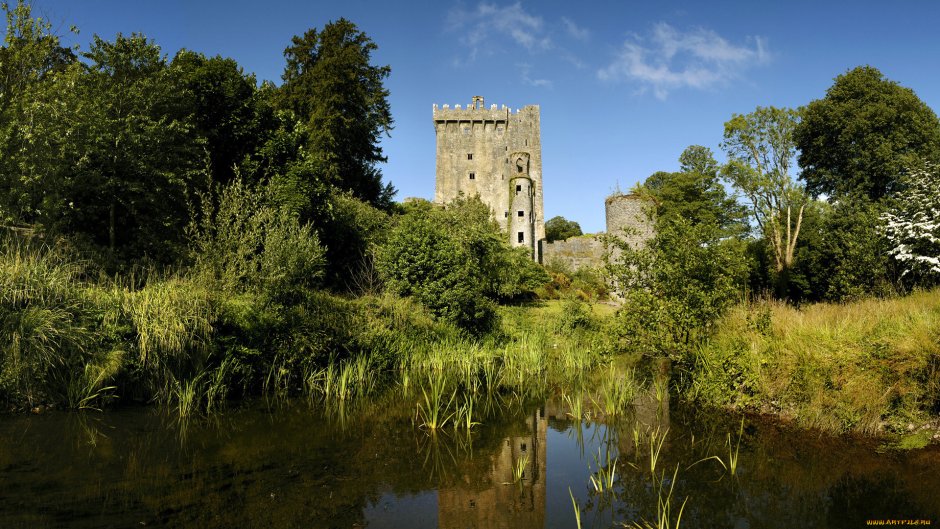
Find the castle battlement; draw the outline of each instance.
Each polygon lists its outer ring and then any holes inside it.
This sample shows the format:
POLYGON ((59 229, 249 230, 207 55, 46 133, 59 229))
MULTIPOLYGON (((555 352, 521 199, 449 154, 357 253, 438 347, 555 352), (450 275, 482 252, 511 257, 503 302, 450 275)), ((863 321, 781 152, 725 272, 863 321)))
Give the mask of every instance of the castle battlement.
POLYGON ((511 115, 517 115, 521 117, 528 114, 540 112, 538 105, 530 105, 515 110, 504 105, 498 106, 492 103, 489 108, 485 107, 482 96, 475 96, 472 102, 464 108, 460 104, 456 104, 452 107, 448 104, 439 105, 433 103, 433 121, 508 121, 511 115))

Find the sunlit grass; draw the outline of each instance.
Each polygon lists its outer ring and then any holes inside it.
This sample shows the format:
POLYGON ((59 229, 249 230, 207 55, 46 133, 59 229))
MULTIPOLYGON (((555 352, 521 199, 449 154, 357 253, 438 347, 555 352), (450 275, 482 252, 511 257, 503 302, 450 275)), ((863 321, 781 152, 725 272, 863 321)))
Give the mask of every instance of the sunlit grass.
POLYGON ((752 409, 780 414, 802 426, 837 432, 852 431, 869 434, 902 429, 909 423, 926 422, 940 401, 940 289, 892 299, 873 299, 844 304, 818 304, 795 308, 782 303, 766 302, 736 307, 720 324, 714 337, 696 354, 690 384, 686 391, 691 398, 717 405, 752 409))

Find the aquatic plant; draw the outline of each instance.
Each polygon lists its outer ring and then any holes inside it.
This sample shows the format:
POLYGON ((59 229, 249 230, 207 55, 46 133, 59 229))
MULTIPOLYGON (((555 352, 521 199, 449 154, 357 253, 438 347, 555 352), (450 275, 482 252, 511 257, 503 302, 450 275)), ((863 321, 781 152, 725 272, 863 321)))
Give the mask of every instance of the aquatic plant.
POLYGON ((513 475, 514 483, 520 483, 524 478, 525 474, 525 470, 529 463, 529 454, 523 454, 520 459, 516 461, 513 467, 513 475))
POLYGON ((577 529, 581 529, 581 524, 580 509, 569 486, 569 495, 571 498, 575 516, 576 524, 577 529))
POLYGON ((629 369, 622 373, 612 365, 606 370, 599 386, 600 401, 593 399, 595 407, 600 409, 606 417, 614 417, 622 415, 633 402, 636 395, 637 386, 633 369, 629 369))
POLYGON ((603 493, 612 491, 615 478, 618 461, 618 456, 611 459, 610 455, 609 444, 606 453, 606 461, 602 462, 600 448, 598 448, 598 453, 593 458, 597 470, 589 476, 589 481, 597 493, 603 493))
POLYGON ((433 376, 429 373, 427 388, 422 387, 422 393, 423 399, 417 403, 416 418, 421 427, 434 431, 442 427, 455 416, 455 412, 451 409, 456 397, 456 390, 446 391, 446 381, 444 375, 433 376))
POLYGON ((642 523, 637 522, 633 522, 633 527, 637 529, 679 529, 681 522, 683 512, 689 498, 685 498, 679 508, 678 512, 674 512, 674 491, 678 475, 678 464, 671 478, 667 480, 664 471, 658 476, 654 473, 652 474, 654 485, 657 491, 657 514, 655 523, 647 520, 642 520, 642 523), (666 484, 668 481, 668 489, 666 484))
POLYGON ((669 427, 662 431, 658 425, 656 428, 649 431, 649 464, 650 474, 655 475, 660 455, 665 441, 669 431, 669 427))

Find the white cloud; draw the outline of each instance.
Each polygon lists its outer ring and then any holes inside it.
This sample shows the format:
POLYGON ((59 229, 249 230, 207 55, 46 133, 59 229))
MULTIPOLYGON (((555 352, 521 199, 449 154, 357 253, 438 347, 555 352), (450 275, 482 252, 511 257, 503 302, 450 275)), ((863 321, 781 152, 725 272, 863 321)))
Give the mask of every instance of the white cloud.
POLYGON ((565 30, 568 34, 568 35, 577 40, 585 41, 589 39, 590 33, 588 29, 580 27, 570 19, 566 17, 562 17, 561 20, 565 30))
POLYGON ((448 16, 449 25, 454 31, 465 27, 466 31, 460 37, 461 42, 469 48, 471 59, 475 59, 481 53, 490 54, 497 50, 508 40, 530 51, 546 50, 552 47, 552 41, 545 31, 543 18, 524 11, 521 2, 506 6, 497 6, 496 4, 482 3, 472 10, 453 9, 448 16))
POLYGON ((702 89, 725 83, 739 76, 743 70, 753 65, 767 63, 770 58, 764 39, 760 37, 749 38, 745 45, 734 45, 713 31, 701 28, 684 33, 665 23, 660 23, 654 26, 648 38, 634 37, 626 41, 612 63, 596 73, 600 79, 614 81, 633 81, 639 83, 642 89, 651 89, 657 98, 665 99, 671 90, 687 87, 702 89))
POLYGON ((524 63, 517 65, 519 69, 523 83, 534 87, 543 88, 552 88, 553 84, 551 80, 539 78, 533 79, 530 74, 531 70, 531 65, 524 63))

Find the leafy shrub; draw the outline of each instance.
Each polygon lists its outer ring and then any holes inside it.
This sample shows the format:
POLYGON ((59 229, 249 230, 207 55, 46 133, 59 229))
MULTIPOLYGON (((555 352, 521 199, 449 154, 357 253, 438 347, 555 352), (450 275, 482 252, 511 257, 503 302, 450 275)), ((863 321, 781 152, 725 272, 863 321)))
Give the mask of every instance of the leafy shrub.
POLYGON ((498 246, 499 242, 485 237, 474 240, 473 233, 464 233, 460 236, 448 229, 447 214, 428 205, 419 205, 404 215, 390 233, 388 241, 380 253, 379 267, 391 292, 404 296, 412 296, 434 314, 474 333, 483 333, 492 328, 497 318, 493 304, 485 295, 485 278, 479 266, 479 254, 473 255, 473 250, 484 250, 491 245, 498 246))
POLYGON ((656 235, 643 247, 636 248, 617 238, 607 239, 616 249, 607 267, 624 302, 616 317, 615 331, 621 348, 668 356, 681 361, 687 360, 696 345, 711 333, 715 324, 729 306, 739 298, 747 266, 743 244, 736 239, 722 240, 718 227, 702 223, 694 225, 679 216, 658 221, 656 235))

